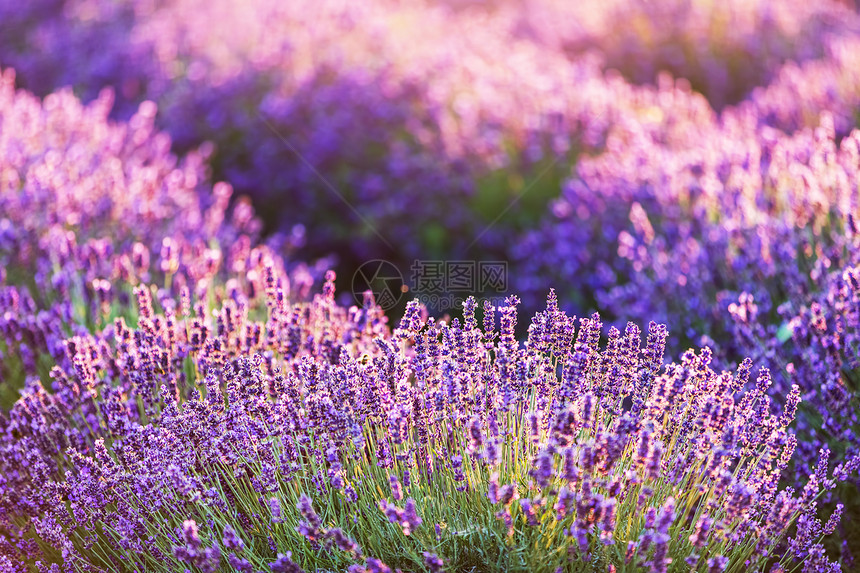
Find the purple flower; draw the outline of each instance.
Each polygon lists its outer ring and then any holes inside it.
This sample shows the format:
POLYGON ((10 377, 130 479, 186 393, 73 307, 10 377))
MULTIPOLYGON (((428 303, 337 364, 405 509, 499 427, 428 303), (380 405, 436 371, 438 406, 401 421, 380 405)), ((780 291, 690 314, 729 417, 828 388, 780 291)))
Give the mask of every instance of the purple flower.
POLYGON ((329 529, 326 535, 336 547, 340 550, 351 554, 354 558, 359 559, 361 558, 361 550, 357 543, 353 539, 349 537, 339 528, 329 529))
POLYGON ((187 546, 192 549, 196 549, 200 547, 201 541, 198 534, 198 530, 196 522, 190 519, 184 521, 182 525, 182 530, 183 538, 187 546))
POLYGON ((310 498, 302 494, 296 508, 304 519, 299 524, 296 529, 303 536, 313 543, 318 542, 324 534, 322 527, 322 521, 313 509, 310 498))
POLYGON ((431 573, 441 573, 444 569, 444 564, 443 560, 433 553, 427 552, 422 552, 424 559, 424 563, 428 568, 431 573))
POLYGON ((403 493, 401 484, 397 476, 392 473, 389 477, 389 483, 391 488, 392 496, 396 502, 403 498, 403 493))
POLYGON ((234 553, 230 553, 227 558, 228 564, 235 569, 243 573, 253 573, 253 567, 247 559, 237 557, 234 553))
POLYGON ((288 551, 284 554, 278 553, 276 561, 269 564, 272 573, 304 573, 304 570, 300 568, 297 564, 291 560, 292 552, 288 551))
POLYGON ((537 526, 540 524, 538 511, 540 504, 531 499, 523 498, 519 500, 521 510, 526 518, 528 525, 533 526, 537 526))
POLYGON ((222 542, 226 549, 232 551, 242 551, 245 546, 243 541, 236 532, 230 525, 225 525, 222 542))
POLYGON ((397 507, 384 500, 379 500, 379 508, 383 511, 390 522, 398 525, 402 528, 404 535, 410 535, 422 522, 421 518, 417 515, 415 502, 412 498, 408 498, 403 509, 397 507))
POLYGON ((537 457, 534 464, 534 468, 530 471, 530 475, 535 478, 536 482, 539 487, 544 488, 548 486, 554 474, 554 462, 552 454, 544 449, 537 457))
POLYGON ((282 523, 282 516, 280 500, 274 497, 267 500, 270 511, 272 515, 272 523, 282 523))

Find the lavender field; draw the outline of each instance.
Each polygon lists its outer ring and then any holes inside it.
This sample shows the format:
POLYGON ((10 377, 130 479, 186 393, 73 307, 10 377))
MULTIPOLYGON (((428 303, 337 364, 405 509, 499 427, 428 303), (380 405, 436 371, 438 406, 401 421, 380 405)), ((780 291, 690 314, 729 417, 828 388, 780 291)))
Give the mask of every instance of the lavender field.
POLYGON ((812 573, 860 571, 860 5, 846 0, 0 0, 0 573, 527 573, 605 572, 812 573))

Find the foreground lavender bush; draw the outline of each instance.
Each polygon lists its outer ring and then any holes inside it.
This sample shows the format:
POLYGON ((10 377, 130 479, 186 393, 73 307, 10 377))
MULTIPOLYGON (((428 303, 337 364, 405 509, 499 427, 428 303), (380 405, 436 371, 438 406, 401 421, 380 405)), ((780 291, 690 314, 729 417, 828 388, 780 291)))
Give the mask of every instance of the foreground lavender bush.
MULTIPOLYGON (((419 570, 568 571, 601 569, 666 571, 672 563, 704 571, 789 570, 802 561, 804 571, 839 570, 825 558, 819 538, 835 531, 839 512, 823 524, 816 519, 817 500, 860 465, 859 457, 828 472, 828 451, 822 450, 817 470, 802 491, 778 488, 779 477, 791 458, 797 440, 787 431, 800 397, 795 389, 781 413, 771 414, 768 371, 761 371, 753 389, 742 393, 751 369, 747 362, 736 373, 711 371, 709 350, 685 353, 680 363, 662 367, 666 328, 652 324, 644 347, 637 326, 609 330, 606 348, 598 349, 602 327, 598 315, 577 322, 560 311, 552 294, 545 311, 534 317, 525 346, 515 341, 516 297, 500 309, 501 331, 493 332, 493 308, 486 308, 484 330, 477 327, 474 299, 466 302, 463 323, 426 321, 415 303, 391 337, 376 337, 376 351, 345 348, 327 360, 296 348, 254 355, 255 343, 243 342, 241 322, 210 330, 204 348, 199 348, 201 317, 175 319, 153 314, 145 296, 141 301, 139 329, 117 328, 114 340, 74 342, 75 371, 54 373, 64 391, 51 396, 35 385, 4 421, 4 504, 5 554, 11 571, 27 571, 30 564, 64 561, 69 570, 293 571, 327 569, 358 571, 419 570), (65 419, 86 421, 68 435, 65 419)), ((335 310, 330 282, 310 313, 323 317, 335 310)), ((276 302, 270 306, 269 324, 280 316, 276 302)))

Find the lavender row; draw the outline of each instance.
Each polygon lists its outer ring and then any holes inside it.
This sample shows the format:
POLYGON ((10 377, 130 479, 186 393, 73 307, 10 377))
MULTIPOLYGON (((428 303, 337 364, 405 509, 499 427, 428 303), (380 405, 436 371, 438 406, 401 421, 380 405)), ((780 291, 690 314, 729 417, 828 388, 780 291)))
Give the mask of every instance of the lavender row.
MULTIPOLYGON (((768 371, 763 369, 749 391, 750 362, 733 372, 712 371, 710 351, 687 352, 677 364, 662 366, 667 328, 651 323, 644 344, 638 327, 610 328, 605 348, 598 346, 603 328, 598 314, 579 321, 559 310, 551 293, 546 310, 534 316, 525 345, 515 339, 518 300, 512 296, 498 311, 502 329, 494 330, 493 307, 485 308, 484 327, 479 329, 474 298, 466 302, 462 322, 428 320, 416 302, 395 331, 372 333, 375 349, 344 346, 334 360, 246 338, 241 310, 231 324, 229 302, 219 314, 218 329, 199 316, 155 312, 142 289, 137 330, 118 322, 111 334, 76 339, 69 347, 75 366, 72 371, 56 370, 53 394, 37 383, 3 420, 4 555, 10 571, 27 571, 26 562, 44 571, 163 570, 293 571, 348 568, 350 572, 405 570, 453 571, 468 567, 475 547, 502 552, 489 570, 665 570, 675 561, 701 571, 760 570, 779 561, 773 570, 836 571, 818 540, 835 532, 842 506, 823 523, 817 518, 819 499, 858 469, 860 456, 829 470, 829 451, 822 448, 815 472, 800 491, 777 486, 797 443, 788 430, 801 396, 796 387, 782 410, 771 414, 768 371)), ((338 311, 330 281, 308 310, 314 316, 335 317, 338 311)), ((277 299, 271 301, 267 325, 281 316, 277 299)))

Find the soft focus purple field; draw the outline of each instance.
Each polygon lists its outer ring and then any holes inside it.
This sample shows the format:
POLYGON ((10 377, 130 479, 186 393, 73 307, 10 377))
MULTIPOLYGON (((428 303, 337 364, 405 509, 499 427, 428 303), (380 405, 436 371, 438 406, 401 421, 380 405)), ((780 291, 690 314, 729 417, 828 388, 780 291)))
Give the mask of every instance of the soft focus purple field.
POLYGON ((852 2, 781 0, 522 0, 472 1, 0 0, 0 571, 451 571, 853 571, 860 544, 860 15, 852 2), (440 298, 407 301, 424 293, 409 274, 427 262, 505 265, 503 289, 440 288, 440 298), (355 286, 361 268, 381 260, 401 276, 392 302, 355 286))

